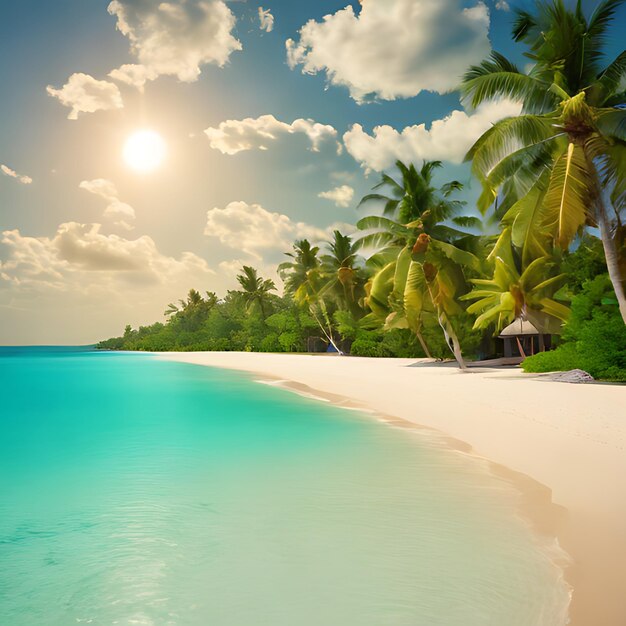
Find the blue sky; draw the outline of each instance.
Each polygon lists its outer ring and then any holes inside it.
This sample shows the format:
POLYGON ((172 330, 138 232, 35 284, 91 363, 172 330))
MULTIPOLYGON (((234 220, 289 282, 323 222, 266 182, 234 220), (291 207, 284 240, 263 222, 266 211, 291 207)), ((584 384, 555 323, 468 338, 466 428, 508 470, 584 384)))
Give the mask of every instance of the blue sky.
MULTIPOLYGON (((243 263, 253 264, 268 276, 295 237, 322 238, 334 224, 353 224, 362 213, 355 206, 397 156, 407 160, 440 159, 446 163, 440 180, 457 178, 468 184, 467 199, 475 197, 467 166, 460 164, 464 151, 491 122, 515 112, 515 103, 498 103, 477 112, 464 109, 454 89, 461 71, 496 48, 524 67, 523 48, 510 42, 511 7, 521 5, 513 0, 365 0, 363 8, 356 2, 266 0, 262 6, 274 20, 270 32, 262 29, 258 3, 211 0, 109 0, 0 1, 3 102, 0 135, 0 343, 88 343, 117 332, 126 322, 135 325, 158 320, 167 302, 183 296, 190 287, 222 293, 233 286, 236 269, 243 263), (167 156, 153 171, 138 172, 122 158, 124 144, 136 132, 147 127, 163 139, 167 156)), ((621 51, 619 36, 626 24, 626 11, 619 12, 608 51, 614 55, 621 51)))

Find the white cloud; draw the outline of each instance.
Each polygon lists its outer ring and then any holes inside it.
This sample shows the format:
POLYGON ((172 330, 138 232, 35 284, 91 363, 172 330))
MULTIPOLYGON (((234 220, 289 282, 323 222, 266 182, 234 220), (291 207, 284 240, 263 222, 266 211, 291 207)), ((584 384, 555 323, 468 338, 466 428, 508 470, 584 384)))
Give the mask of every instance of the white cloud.
POLYGON ((53 290, 88 289, 94 280, 86 275, 95 272, 103 275, 97 279, 110 282, 121 277, 137 285, 159 284, 184 277, 186 272, 212 274, 204 260, 189 252, 183 252, 179 260, 159 253, 154 241, 148 235, 131 240, 113 234, 107 235, 101 233, 101 224, 84 224, 69 222, 60 225, 52 238, 23 236, 19 230, 6 231, 2 232, 2 243, 10 249, 6 262, 0 262, 0 278, 15 286, 31 287, 36 286, 53 290))
POLYGON ((142 91, 145 84, 148 80, 152 80, 157 77, 157 76, 149 71, 145 66, 137 64, 125 64, 111 71, 108 75, 115 80, 136 87, 142 91))
POLYGON ((504 11, 510 11, 510 6, 507 0, 497 0, 496 4, 495 5, 496 9, 504 11))
POLYGON ((131 41, 131 51, 138 59, 138 65, 126 64, 110 73, 110 77, 141 87, 148 80, 153 80, 162 75, 172 75, 184 82, 194 82, 199 78, 202 65, 211 64, 223 67, 233 52, 242 49, 241 44, 232 34, 237 19, 223 0, 172 0, 168 2, 156 2, 152 0, 113 0, 108 7, 108 12, 117 18, 117 29, 131 41))
POLYGON ((330 200, 334 202, 336 206, 345 208, 351 205, 354 195, 354 189, 348 185, 342 185, 340 186, 328 191, 319 193, 317 197, 330 200))
POLYGON ((14 170, 4 164, 0 164, 0 171, 7 176, 16 179, 19 183, 27 185, 32 183, 33 179, 30 176, 19 174, 14 170))
POLYGON ((275 19, 270 10, 264 10, 263 7, 259 7, 258 12, 260 24, 260 29, 264 31, 269 33, 273 30, 274 24, 275 19))
POLYGON ((359 15, 350 6, 324 17, 322 23, 311 20, 301 28, 298 42, 289 39, 286 43, 288 62, 292 69, 301 64, 303 73, 314 74, 325 71, 331 84, 346 86, 355 100, 362 101, 372 94, 387 100, 412 97, 424 90, 444 93, 455 89, 468 66, 481 61, 489 54, 489 11, 484 2, 478 1, 473 7, 463 9, 459 0, 368 0, 363 3, 359 15))
POLYGON ((72 108, 67 118, 75 121, 80 113, 90 113, 103 110, 123 109, 123 101, 118 87, 111 82, 98 80, 87 74, 81 73, 73 73, 65 84, 60 90, 48 85, 47 90, 49 95, 58 99, 64 106, 72 108))
POLYGON ((209 268, 205 260, 190 252, 183 252, 175 258, 161 253, 152 239, 147 236, 131 239, 104 234, 98 224, 87 225, 70 222, 59 226, 52 237, 35 237, 24 235, 17 230, 5 231, 0 237, 4 260, 0 262, 0 306, 5 324, 0 326, 0 338, 6 343, 61 343, 69 345, 86 344, 121 333, 126 324, 138 325, 161 320, 165 304, 184 296, 190 288, 222 291, 224 287, 221 277, 209 268))
POLYGON ((461 163, 470 147, 493 123, 505 117, 518 115, 521 110, 520 104, 507 100, 483 103, 472 113, 456 110, 443 119, 434 121, 428 129, 425 124, 407 126, 400 132, 388 125, 374 127, 373 136, 365 132, 361 125, 355 124, 343 137, 347 152, 366 169, 380 171, 392 166, 397 159, 407 162, 417 162, 423 160, 440 160, 455 163, 461 163))
POLYGON ((334 229, 339 229, 345 232, 352 232, 353 227, 341 223, 334 224, 325 229, 302 222, 294 222, 286 215, 269 211, 258 204, 251 204, 241 201, 230 202, 224 209, 216 208, 210 209, 207 213, 207 221, 204 233, 208 236, 218 238, 222 244, 245 253, 256 259, 262 259, 261 252, 271 250, 281 252, 289 250, 294 240, 304 238, 316 241, 326 240, 334 229))
POLYGON ((256 118, 246 118, 242 120, 228 120, 220 123, 217 128, 209 127, 204 131, 210 142, 210 147, 220 151, 224 154, 233 155, 239 152, 249 150, 267 150, 270 143, 275 141, 282 136, 292 134, 305 134, 311 142, 312 151, 318 151, 322 142, 328 139, 334 139, 337 135, 336 129, 329 125, 324 125, 309 119, 297 119, 291 124, 279 121, 272 115, 267 114, 256 118))
POLYGON ((117 189, 113 182, 106 179, 83 180, 79 185, 80 188, 105 199, 108 204, 104 211, 104 216, 110 217, 119 219, 115 224, 127 230, 132 230, 133 227, 128 223, 128 219, 135 220, 135 212, 132 206, 119 200, 117 189))

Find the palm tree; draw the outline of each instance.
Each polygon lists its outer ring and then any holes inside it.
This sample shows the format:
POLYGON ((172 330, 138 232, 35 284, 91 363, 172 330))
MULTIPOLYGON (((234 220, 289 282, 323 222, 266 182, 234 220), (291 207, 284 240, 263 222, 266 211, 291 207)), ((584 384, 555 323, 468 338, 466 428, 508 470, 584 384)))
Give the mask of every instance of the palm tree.
POLYGON ((465 203, 451 198, 453 193, 462 189, 462 185, 456 181, 448 182, 438 189, 433 186, 433 174, 442 163, 425 161, 419 171, 412 165, 407 166, 399 161, 395 164, 403 176, 400 183, 384 173, 381 182, 374 188, 389 187, 392 195, 371 194, 364 197, 360 204, 372 200, 385 201, 384 214, 391 216, 371 216, 361 219, 357 224, 358 229, 370 231, 357 242, 358 248, 373 248, 377 252, 368 259, 368 264, 377 269, 368 286, 367 304, 375 315, 384 322, 384 328, 409 328, 416 336, 426 355, 430 358, 430 351, 422 333, 425 323, 437 323, 444 333, 447 343, 461 367, 465 368, 457 338, 450 319, 462 311, 450 296, 464 291, 465 283, 460 263, 476 270, 478 262, 475 256, 454 245, 470 237, 467 233, 442 223, 449 220, 461 227, 475 227, 481 223, 476 218, 457 215, 465 203), (417 258, 420 247, 425 251, 429 249, 428 257, 417 258))
POLYGON ((187 300, 179 299, 179 306, 173 303, 169 303, 164 315, 169 318, 169 323, 180 323, 185 330, 195 331, 200 327, 210 312, 219 300, 214 292, 206 292, 206 299, 196 289, 192 289, 188 292, 187 300))
POLYGON ((242 274, 237 275, 237 279, 243 290, 242 293, 248 311, 258 308, 261 314, 262 319, 265 320, 267 316, 267 312, 270 305, 270 292, 276 289, 275 283, 270 279, 262 279, 255 268, 248 266, 242 266, 242 274))
POLYGON ((322 276, 325 284, 322 289, 322 296, 329 295, 336 302, 340 309, 347 310, 356 320, 364 315, 364 311, 361 303, 365 295, 364 285, 365 285, 364 269, 359 263, 358 247, 352 241, 351 237, 335 229, 332 240, 328 245, 330 254, 324 255, 321 259, 322 276))
POLYGON ((358 240, 357 245, 372 247, 385 246, 369 258, 367 262, 373 275, 366 287, 367 294, 365 302, 384 329, 407 328, 411 330, 418 340, 426 356, 432 358, 431 352, 422 332, 426 316, 422 308, 418 311, 406 306, 404 295, 408 270, 411 259, 411 240, 415 241, 418 234, 413 229, 388 219, 372 216, 364 218, 357 223, 358 227, 364 229, 379 228, 378 232, 371 233, 358 240))
POLYGON ((460 299, 475 301, 466 309, 469 314, 478 314, 473 328, 486 328, 494 324, 496 330, 500 330, 514 320, 520 317, 533 323, 536 327, 552 333, 559 333, 562 325, 569 317, 569 308, 554 298, 554 294, 565 284, 568 275, 558 272, 558 261, 552 255, 543 255, 526 262, 517 255, 511 241, 511 227, 506 227, 488 258, 495 264, 492 279, 472 279, 475 289, 460 299))
POLYGON ((319 275, 320 261, 318 257, 319 247, 314 246, 306 239, 296 241, 293 245, 293 251, 284 254, 294 260, 281 263, 278 267, 278 273, 283 280, 286 294, 292 295, 298 304, 304 304, 308 298, 319 290, 319 275))
POLYGON ((307 239, 296 241, 293 245, 293 251, 284 254, 294 260, 284 262, 278 266, 278 271, 285 284, 285 293, 293 296, 296 303, 308 309, 326 339, 340 355, 342 353, 335 340, 331 314, 321 292, 324 286, 324 279, 321 267, 321 262, 318 256, 319 248, 311 245, 307 239))
MULTIPOLYGON (((518 10, 513 30, 514 40, 528 45, 533 67, 525 74, 501 54, 494 52, 488 60, 470 68, 463 79, 462 92, 474 107, 492 98, 506 97, 521 101, 523 109, 521 116, 500 120, 480 137, 467 155, 484 187, 480 205, 484 209, 500 197, 514 215, 513 229, 531 236, 537 233, 539 246, 545 248, 545 240, 566 250, 584 226, 599 227, 608 269, 623 318, 626 324, 626 225, 626 119, 624 81, 626 74, 626 50, 610 62, 605 62, 603 50, 607 31, 616 10, 625 0, 603 0, 588 19, 579 0, 573 10, 567 8, 562 0, 538 3, 534 13, 518 10)), ((520 240, 514 236, 512 244, 519 246, 520 240)))

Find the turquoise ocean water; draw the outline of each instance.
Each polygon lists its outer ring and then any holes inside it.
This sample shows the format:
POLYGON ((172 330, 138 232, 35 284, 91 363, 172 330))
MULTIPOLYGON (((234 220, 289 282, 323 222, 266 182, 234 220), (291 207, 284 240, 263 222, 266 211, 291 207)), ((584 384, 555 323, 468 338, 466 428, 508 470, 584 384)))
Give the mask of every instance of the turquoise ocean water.
POLYGON ((0 623, 4 626, 134 625, 239 626, 557 626, 564 623, 569 593, 556 568, 515 513, 515 494, 507 483, 488 475, 480 463, 431 443, 421 434, 390 428, 366 416, 336 408, 265 385, 244 374, 156 360, 148 355, 97 353, 68 349, 0 348, 0 623))

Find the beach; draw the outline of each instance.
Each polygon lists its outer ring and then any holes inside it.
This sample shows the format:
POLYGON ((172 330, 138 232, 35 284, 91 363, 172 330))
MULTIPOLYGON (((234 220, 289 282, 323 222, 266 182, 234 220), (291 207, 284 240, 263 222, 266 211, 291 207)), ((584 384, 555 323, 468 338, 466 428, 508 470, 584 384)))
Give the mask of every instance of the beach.
POLYGON ((398 426, 408 423, 437 430, 451 440, 451 445, 491 461, 496 472, 508 473, 524 493, 524 510, 540 534, 555 534, 561 547, 572 557, 565 571, 566 579, 573 589, 570 623, 574 626, 622 626, 626 621, 626 598, 623 593, 626 576, 626 533, 624 529, 626 506, 626 386, 599 384, 573 384, 551 381, 539 376, 523 374, 518 368, 472 369, 464 374, 453 366, 412 359, 375 359, 339 356, 209 352, 205 353, 166 353, 158 356, 163 359, 255 373, 259 378, 342 406, 372 411, 373 416, 398 426))

